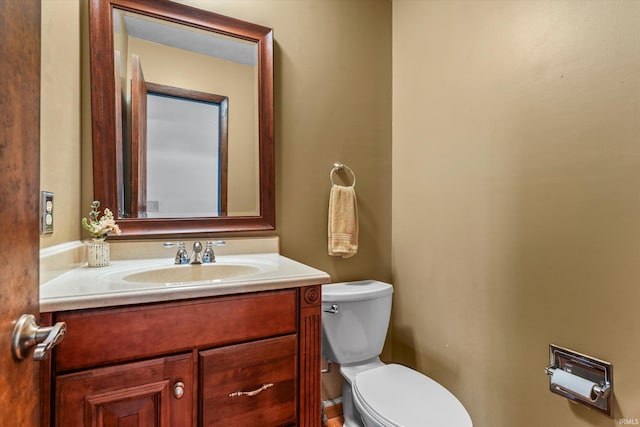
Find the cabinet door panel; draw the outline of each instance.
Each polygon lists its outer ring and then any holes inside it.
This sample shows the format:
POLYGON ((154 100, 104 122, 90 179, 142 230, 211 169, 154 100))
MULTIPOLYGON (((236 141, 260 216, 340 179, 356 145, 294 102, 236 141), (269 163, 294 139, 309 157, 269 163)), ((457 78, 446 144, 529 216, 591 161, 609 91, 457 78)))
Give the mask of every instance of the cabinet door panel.
POLYGON ((170 415, 169 408, 169 392, 170 380, 166 379, 159 382, 96 394, 85 396, 86 402, 85 407, 86 425, 108 427, 121 427, 125 426, 138 427, 147 427, 166 426, 170 415))
POLYGON ((147 361, 96 369, 58 376, 56 383, 56 426, 61 427, 75 426, 80 427, 151 427, 192 426, 193 364, 191 355, 180 355, 147 361), (178 382, 184 383, 184 394, 179 400, 174 397, 173 389, 178 382))
POLYGON ((214 349, 200 352, 200 386, 201 426, 265 427, 280 426, 295 424, 296 418, 296 335, 280 337, 214 349))

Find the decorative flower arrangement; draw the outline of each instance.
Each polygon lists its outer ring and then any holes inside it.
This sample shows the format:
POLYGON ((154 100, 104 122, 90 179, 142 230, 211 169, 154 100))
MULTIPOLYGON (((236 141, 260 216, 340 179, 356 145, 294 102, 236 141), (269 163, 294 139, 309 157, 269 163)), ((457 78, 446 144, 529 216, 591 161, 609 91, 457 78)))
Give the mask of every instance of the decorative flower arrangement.
POLYGON ((109 233, 114 233, 119 235, 121 232, 119 227, 115 222, 113 214, 110 209, 106 208, 104 209, 104 213, 101 217, 98 209, 100 206, 100 201, 93 201, 91 205, 92 210, 89 213, 89 219, 85 218, 82 219, 82 225, 91 235, 95 239, 105 239, 109 233))

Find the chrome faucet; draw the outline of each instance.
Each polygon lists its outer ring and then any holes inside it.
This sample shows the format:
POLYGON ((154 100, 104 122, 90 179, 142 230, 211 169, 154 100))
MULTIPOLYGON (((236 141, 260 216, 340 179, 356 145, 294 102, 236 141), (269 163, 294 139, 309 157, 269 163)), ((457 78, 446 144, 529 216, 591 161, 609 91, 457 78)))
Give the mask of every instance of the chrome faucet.
POLYGON ((215 263, 215 254, 212 246, 220 246, 226 243, 223 241, 218 241, 214 242, 208 241, 203 252, 203 250, 201 242, 197 241, 193 243, 193 251, 190 257, 186 250, 184 242, 167 242, 162 245, 167 248, 178 246, 178 251, 175 258, 175 264, 200 264, 215 263))
POLYGON ((202 245, 199 241, 195 241, 193 245, 193 250, 190 259, 189 263, 193 265, 194 264, 201 264, 203 263, 202 250, 202 245))

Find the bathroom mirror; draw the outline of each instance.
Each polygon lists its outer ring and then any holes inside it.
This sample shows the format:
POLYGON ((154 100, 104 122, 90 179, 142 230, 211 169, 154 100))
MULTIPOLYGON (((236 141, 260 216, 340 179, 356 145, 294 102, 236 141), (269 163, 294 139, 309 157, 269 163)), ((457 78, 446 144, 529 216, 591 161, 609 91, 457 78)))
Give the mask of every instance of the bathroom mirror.
POLYGON ((115 212, 124 238, 171 236, 225 232, 270 230, 275 228, 273 109, 273 44, 272 29, 164 0, 90 0, 90 54, 94 198, 115 212), (157 103, 179 105, 174 112, 159 112, 157 103))

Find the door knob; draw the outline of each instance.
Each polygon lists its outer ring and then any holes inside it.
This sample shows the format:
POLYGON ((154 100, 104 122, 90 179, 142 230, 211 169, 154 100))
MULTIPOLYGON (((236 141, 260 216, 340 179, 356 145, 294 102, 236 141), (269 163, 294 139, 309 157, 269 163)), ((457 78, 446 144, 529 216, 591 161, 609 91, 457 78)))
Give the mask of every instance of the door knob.
POLYGON ((36 322, 35 316, 30 314, 23 314, 17 322, 14 328, 12 340, 12 351, 15 358, 19 360, 25 359, 28 355, 31 348, 35 346, 35 350, 33 356, 35 360, 44 360, 48 355, 49 351, 63 339, 66 332, 66 322, 57 322, 54 326, 46 327, 39 327, 36 322))

